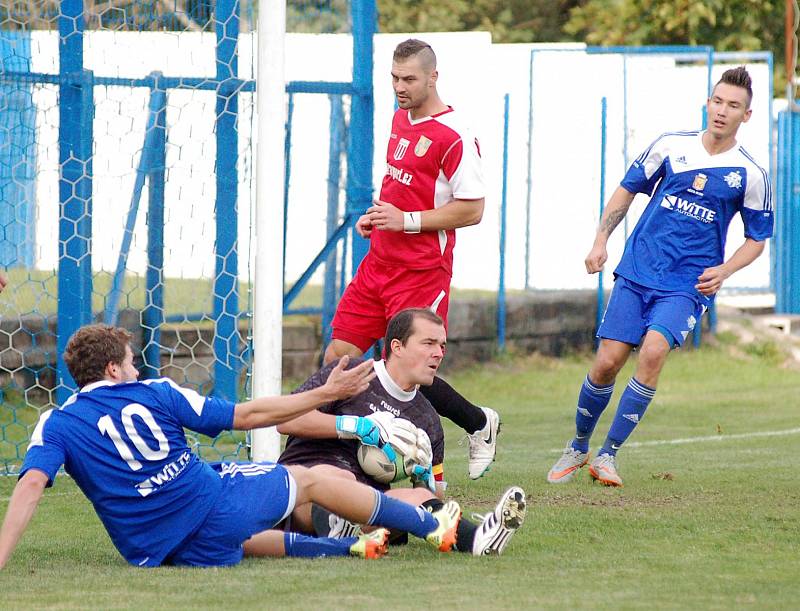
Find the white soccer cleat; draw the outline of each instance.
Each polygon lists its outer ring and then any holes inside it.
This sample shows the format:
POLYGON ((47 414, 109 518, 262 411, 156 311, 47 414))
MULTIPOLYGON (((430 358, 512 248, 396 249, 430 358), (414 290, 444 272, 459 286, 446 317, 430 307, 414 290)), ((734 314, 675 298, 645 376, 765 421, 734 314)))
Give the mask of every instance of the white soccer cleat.
POLYGON ((360 525, 351 522, 335 514, 331 513, 328 518, 329 522, 330 530, 327 536, 336 539, 340 539, 352 537, 360 537, 364 534, 360 525))
POLYGON ((578 470, 588 463, 589 453, 584 453, 575 449, 568 443, 561 457, 548 472, 547 479, 548 482, 557 484, 570 482, 578 470))
POLYGON ((513 486, 504 493, 493 512, 484 516, 474 538, 472 552, 473 556, 497 555, 501 554, 512 537, 524 522, 526 511, 526 499, 524 491, 519 487, 513 486))
POLYGON ((471 479, 478 479, 488 471, 491 464, 495 459, 496 453, 497 436, 500 430, 501 421, 498 413, 491 408, 481 407, 486 416, 486 425, 480 430, 467 436, 469 443, 469 451, 468 474, 471 479))
POLYGON ((609 454, 599 454, 591 463, 589 467, 589 472, 592 478, 606 486, 623 487, 623 482, 617 471, 615 457, 609 454))

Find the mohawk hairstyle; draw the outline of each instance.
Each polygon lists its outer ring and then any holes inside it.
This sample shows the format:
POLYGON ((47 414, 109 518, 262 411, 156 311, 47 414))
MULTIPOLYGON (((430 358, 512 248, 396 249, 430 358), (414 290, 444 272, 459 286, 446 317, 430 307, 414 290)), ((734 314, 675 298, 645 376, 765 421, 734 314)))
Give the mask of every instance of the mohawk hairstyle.
POLYGON ((426 70, 430 72, 436 69, 437 63, 436 56, 431 46, 427 43, 421 40, 415 39, 409 39, 398 44, 394 51, 393 57, 393 61, 397 62, 401 62, 418 55, 421 63, 426 70))
POLYGON ((751 77, 744 66, 738 66, 738 67, 727 70, 723 73, 717 84, 723 83, 745 89, 748 95, 748 101, 747 106, 749 107, 753 97, 751 77))

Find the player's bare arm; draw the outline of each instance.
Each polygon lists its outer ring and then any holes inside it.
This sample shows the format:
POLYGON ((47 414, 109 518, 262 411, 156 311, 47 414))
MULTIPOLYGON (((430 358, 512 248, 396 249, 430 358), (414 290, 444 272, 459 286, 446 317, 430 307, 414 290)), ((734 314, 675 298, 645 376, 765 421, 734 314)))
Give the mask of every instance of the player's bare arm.
POLYGON ((721 288, 725 280, 736 272, 752 263, 762 254, 766 243, 748 238, 744 242, 727 261, 718 266, 707 268, 698 278, 698 283, 695 288, 704 295, 709 296, 716 294, 721 288))
POLYGON ((36 469, 31 469, 19 480, 14 489, 0 533, 0 570, 4 567, 28 525, 42 496, 48 480, 47 475, 36 469))
POLYGON ((327 403, 352 396, 366 390, 369 383, 375 375, 373 368, 373 361, 370 359, 350 369, 345 369, 349 361, 349 357, 343 357, 332 370, 324 386, 293 395, 273 397, 263 397, 235 405, 233 428, 239 430, 245 430, 276 425, 288 421, 327 403))
POLYGON ((409 231, 409 224, 414 226, 417 231, 428 231, 451 230, 477 224, 481 221, 486 200, 482 199, 466 200, 459 199, 453 200, 444 205, 434 209, 405 213, 391 203, 375 200, 373 206, 366 211, 372 227, 387 231, 409 231), (406 214, 419 216, 406 220, 406 214))
POLYGON ((336 416, 331 414, 325 414, 316 410, 314 410, 281 424, 276 428, 280 434, 289 435, 302 438, 323 439, 335 439, 338 437, 336 427, 336 416))
POLYGON ((608 258, 606 245, 609 237, 625 216, 635 196, 624 188, 619 185, 610 198, 600 222, 592 249, 585 259, 587 273, 592 274, 602 271, 604 265, 608 258))

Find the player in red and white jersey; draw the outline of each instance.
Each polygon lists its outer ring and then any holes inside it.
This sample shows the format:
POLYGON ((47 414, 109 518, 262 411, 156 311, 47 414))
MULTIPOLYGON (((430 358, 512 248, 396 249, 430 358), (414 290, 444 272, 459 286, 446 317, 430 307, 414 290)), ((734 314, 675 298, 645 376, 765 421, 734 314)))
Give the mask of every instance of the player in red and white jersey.
MULTIPOLYGON (((485 190, 477 141, 465 124, 461 115, 450 106, 441 112, 414 120, 409 110, 399 108, 393 117, 392 130, 387 149, 387 166, 380 194, 381 207, 392 205, 410 215, 411 231, 375 231, 371 236, 370 256, 385 264, 403 266, 408 269, 443 269, 452 275, 455 234, 454 222, 439 223, 447 228, 415 232, 425 211, 442 209, 456 200, 463 202, 465 220, 472 221, 475 215, 482 213, 485 190)), ((374 225, 378 221, 374 212, 370 220, 374 225)))
MULTIPOLYGON (((388 322, 398 312, 406 308, 428 307, 447 322, 456 228, 479 224, 483 213, 485 192, 478 143, 458 111, 442 102, 437 92, 436 57, 430 45, 412 38, 399 44, 393 55, 392 78, 398 109, 394 116, 387 151, 387 166, 379 198, 356 223, 360 235, 371 240, 370 249, 340 301, 333 322, 332 340, 325 353, 325 364, 345 355, 359 356, 385 334, 388 322)), ((473 405, 437 376, 433 384, 420 389, 439 414, 450 419, 466 431, 470 441, 469 476, 475 480, 485 473, 494 459, 500 420, 495 410, 473 405)))

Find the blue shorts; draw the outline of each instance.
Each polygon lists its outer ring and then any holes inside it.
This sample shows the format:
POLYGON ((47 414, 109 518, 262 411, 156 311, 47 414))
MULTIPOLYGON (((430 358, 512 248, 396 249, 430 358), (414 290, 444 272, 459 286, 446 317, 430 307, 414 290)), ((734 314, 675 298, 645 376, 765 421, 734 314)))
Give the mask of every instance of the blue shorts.
POLYGON ((686 294, 652 289, 632 282, 619 275, 616 280, 601 324, 596 337, 614 340, 638 346, 648 329, 653 326, 663 327, 671 334, 674 341, 674 348, 682 346, 687 336, 699 322, 706 308, 699 298, 695 299, 686 294))
POLYGON ((219 472, 223 485, 222 491, 214 507, 200 529, 166 560, 166 564, 203 567, 233 565, 239 563, 243 556, 243 543, 255 534, 269 529, 287 517, 294 509, 296 498, 296 484, 290 473, 280 464, 266 463, 222 463, 210 465, 219 472))

